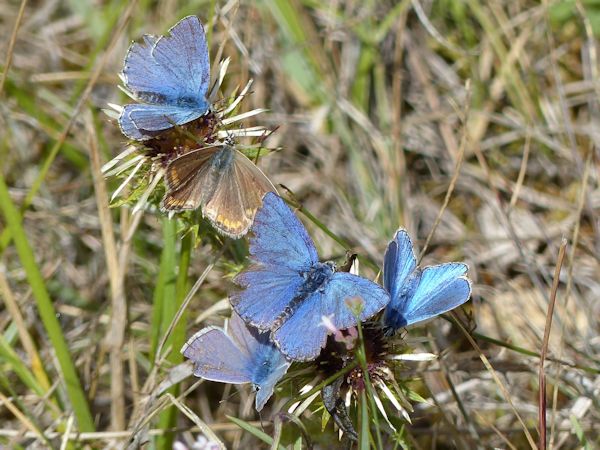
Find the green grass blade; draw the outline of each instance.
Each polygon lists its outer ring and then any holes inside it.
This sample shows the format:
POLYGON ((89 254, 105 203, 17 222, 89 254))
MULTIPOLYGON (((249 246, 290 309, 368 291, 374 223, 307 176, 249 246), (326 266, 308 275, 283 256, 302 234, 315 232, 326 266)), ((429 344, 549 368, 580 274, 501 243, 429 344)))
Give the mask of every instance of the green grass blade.
POLYGON ((21 218, 17 208, 10 197, 7 185, 2 174, 0 174, 0 209, 13 237, 15 246, 37 305, 38 312, 43 323, 57 358, 66 388, 80 431, 94 431, 94 424, 87 400, 82 388, 78 375, 76 371, 65 339, 57 319, 57 314, 49 295, 42 275, 36 263, 34 255, 21 222, 21 218))
POLYGON ((0 361, 4 360, 24 384, 36 394, 41 397, 45 395, 46 393, 36 378, 11 346, 6 340, 3 335, 0 335, 0 361))
MULTIPOLYGON (((268 435, 262 431, 243 420, 230 416, 226 416, 230 421, 234 423, 242 429, 253 435, 265 443, 269 445, 273 445, 273 439, 268 435)), ((278 449, 281 450, 285 450, 285 447, 279 444, 278 449)))
MULTIPOLYGON (((187 233, 182 240, 178 271, 175 287, 175 296, 164 298, 163 309, 163 325, 167 326, 161 335, 165 333, 172 321, 173 321, 185 298, 188 290, 188 273, 194 241, 194 237, 192 233, 187 233)), ((165 344, 165 348, 172 348, 166 360, 175 365, 183 361, 183 355, 179 352, 186 340, 187 316, 184 312, 165 344)), ((165 429, 174 427, 176 425, 178 409, 173 406, 171 406, 162 412, 159 420, 160 428, 165 429)), ((165 433, 159 437, 157 445, 158 449, 171 449, 173 446, 174 433, 165 433)), ((180 385, 175 385, 169 391, 175 398, 179 395, 180 385)), ((176 221, 170 221, 175 225, 176 221)))
POLYGON ((13 410, 10 411, 21 416, 21 421, 25 427, 36 433, 40 440, 43 441, 47 448, 51 448, 51 444, 44 434, 41 427, 37 423, 31 412, 31 408, 28 408, 21 399, 17 392, 14 391, 13 386, 5 373, 0 373, 0 383, 9 396, 13 405, 13 410))

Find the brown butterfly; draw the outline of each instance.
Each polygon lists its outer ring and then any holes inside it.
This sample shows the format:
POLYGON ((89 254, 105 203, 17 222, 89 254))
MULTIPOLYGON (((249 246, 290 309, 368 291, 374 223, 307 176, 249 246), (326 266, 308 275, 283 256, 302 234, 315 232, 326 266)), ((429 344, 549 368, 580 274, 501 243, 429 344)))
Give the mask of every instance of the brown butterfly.
POLYGON ((202 213, 221 234, 237 239, 246 234, 253 222, 257 209, 261 207, 264 194, 270 191, 277 192, 274 186, 261 170, 243 154, 228 143, 222 145, 193 150, 171 161, 167 167, 165 176, 167 191, 162 201, 163 210, 177 212, 202 208, 202 213))

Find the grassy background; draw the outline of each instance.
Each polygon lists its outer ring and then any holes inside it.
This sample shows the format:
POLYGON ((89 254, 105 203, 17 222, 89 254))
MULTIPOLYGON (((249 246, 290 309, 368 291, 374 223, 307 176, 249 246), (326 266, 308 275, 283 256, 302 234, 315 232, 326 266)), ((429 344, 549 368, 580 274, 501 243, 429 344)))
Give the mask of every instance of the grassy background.
MULTIPOLYGON (((109 102, 125 103, 117 75, 129 43, 146 32, 160 35, 185 14, 196 14, 209 25, 212 56, 224 42, 224 54, 233 58, 226 82, 230 90, 254 78, 253 92, 241 107, 270 109, 246 124, 280 127, 266 144, 282 149, 260 160, 273 181, 289 187, 305 207, 348 245, 343 246, 305 219, 323 257, 342 259, 347 247, 380 265, 385 247, 399 225, 407 228, 421 249, 429 238, 425 263, 466 260, 474 283, 473 300, 465 310, 474 340, 441 318, 409 333, 406 341, 417 351, 442 352, 438 362, 407 367, 403 373, 426 402, 418 405, 397 439, 409 448, 526 448, 539 439, 539 355, 547 345, 547 441, 554 449, 598 446, 599 333, 600 251, 598 170, 599 119, 598 48, 594 32, 600 29, 600 7, 596 1, 363 1, 262 0, 258 2, 185 1, 53 1, 23 2, 0 0, 0 63, 3 67, 0 88, 0 297, 0 447, 120 446, 133 436, 167 449, 171 439, 190 440, 190 430, 206 423, 232 448, 255 448, 261 440, 243 431, 226 416, 258 421, 248 403, 249 390, 206 383, 188 391, 194 380, 179 381, 168 369, 180 361, 177 350, 184 339, 205 324, 219 324, 226 313, 229 278, 241 265, 244 246, 229 246, 224 257, 216 258, 220 244, 207 238, 195 249, 177 233, 177 224, 151 210, 133 217, 129 206, 108 209, 108 198, 120 181, 101 178, 99 167, 122 150, 126 142, 115 124, 99 111, 109 102), (195 280, 205 272, 204 283, 167 341, 160 345, 173 316, 195 280), (156 395, 165 382, 180 399, 179 409, 164 395, 156 395), (555 277, 562 237, 568 241, 559 278, 555 277), (552 328, 545 317, 556 298, 552 328)), ((320 429, 321 411, 301 416, 314 437, 320 429)), ((301 387, 292 380, 272 404, 279 407, 301 387)), ((301 435, 298 426, 286 423, 282 442, 291 443, 301 435)), ((319 443, 335 447, 336 436, 330 423, 319 443)), ((268 412, 262 416, 265 433, 274 435, 268 412)), ((363 263, 362 273, 374 278, 375 270, 363 263)))

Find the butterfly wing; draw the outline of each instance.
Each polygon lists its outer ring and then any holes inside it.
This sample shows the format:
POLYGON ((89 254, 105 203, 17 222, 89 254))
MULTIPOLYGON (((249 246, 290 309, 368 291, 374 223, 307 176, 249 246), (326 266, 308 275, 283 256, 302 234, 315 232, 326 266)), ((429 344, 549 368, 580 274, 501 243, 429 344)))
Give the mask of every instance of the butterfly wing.
POLYGON ((351 309, 347 305, 346 300, 357 297, 363 300, 362 309, 359 315, 358 320, 363 321, 374 315, 389 303, 389 295, 385 289, 367 279, 345 272, 334 273, 323 291, 317 291, 305 299, 294 313, 273 334, 273 338, 283 353, 293 360, 308 361, 316 358, 325 344, 328 332, 322 323, 322 316, 328 316, 337 329, 345 329, 357 325, 357 320, 351 309))
POLYGON ((162 201, 162 209, 168 211, 180 212, 180 211, 197 209, 200 205, 202 201, 203 191, 205 187, 204 180, 208 177, 210 166, 209 162, 213 155, 220 150, 218 147, 210 147, 195 150, 187 153, 170 162, 166 170, 165 179, 167 191, 162 201))
POLYGON ((235 277, 234 282, 241 288, 230 293, 230 301, 234 309, 247 321, 261 330, 270 330, 274 323, 296 295, 304 280, 299 272, 284 268, 277 270, 272 267, 251 266, 235 277))
POLYGON ((425 320, 446 312, 464 303, 469 299, 471 292, 471 283, 467 276, 468 266, 462 263, 447 263, 415 270, 397 296, 392 298, 384 316, 384 325, 393 330, 425 320))
POLYGON ((318 262, 318 257, 313 243, 302 224, 281 198, 274 193, 268 192, 263 199, 263 206, 257 212, 251 229, 252 233, 250 240, 250 258, 254 264, 236 277, 233 281, 242 288, 229 296, 233 307, 243 319, 262 330, 270 329, 281 314, 294 298, 303 282, 302 272, 308 269, 318 262))
POLYGON ((155 137, 156 132, 165 130, 171 128, 175 125, 182 125, 198 118, 205 114, 206 110, 164 105, 134 104, 129 104, 124 106, 123 110, 119 118, 119 124, 123 134, 132 139, 139 140, 146 140, 155 137))
POLYGON ((287 205, 283 199, 274 193, 270 192, 263 197, 263 207, 257 212, 252 230, 252 236, 250 240, 250 249, 251 261, 274 270, 284 268, 300 272, 308 269, 318 262, 318 255, 313 242, 301 222, 287 205))
POLYGON ((203 329, 190 338, 181 350, 182 355, 194 362, 194 375, 207 380, 238 384, 252 382, 252 376, 253 362, 222 329, 215 327, 208 327, 203 329))
POLYGON ((225 146, 222 152, 230 152, 231 157, 224 157, 222 161, 231 161, 218 168, 218 172, 215 177, 217 181, 214 188, 206 196, 202 206, 203 214, 219 232, 235 239, 239 238, 247 233, 254 220, 257 210, 262 204, 262 199, 265 193, 271 191, 276 192, 275 188, 263 172, 244 155, 230 146, 225 146))
POLYGON ((328 315, 326 306, 322 293, 317 291, 303 300, 296 310, 272 335, 273 340, 279 348, 283 354, 293 361, 307 361, 314 360, 319 354, 326 342, 328 331, 326 327, 322 324, 322 317, 328 315))
POLYGON ((393 240, 388 244, 384 258, 384 265, 383 276, 385 289, 389 292, 392 299, 398 297, 399 293, 407 278, 416 269, 416 257, 414 253, 412 242, 407 232, 403 229, 399 229, 396 233, 393 240))
POLYGON ((181 87, 176 79, 170 75, 170 71, 156 62, 152 56, 152 50, 158 38, 150 35, 144 35, 142 43, 135 42, 131 44, 125 57, 122 75, 123 80, 126 87, 133 95, 138 100, 153 104, 166 103, 168 99, 175 99, 181 95, 181 87))
MULTIPOLYGON (((227 323, 227 333, 233 340, 243 353, 244 352, 251 360, 251 355, 256 353, 264 340, 262 334, 255 328, 248 326, 238 314, 234 311, 233 311, 230 318, 227 323)), ((268 342, 268 335, 266 338, 268 342)))
POLYGON ((210 79, 210 68, 208 50, 204 30, 200 20, 195 16, 188 16, 182 19, 169 30, 169 35, 159 38, 152 50, 152 56, 155 62, 167 72, 170 80, 180 87, 178 98, 190 98, 205 101, 210 79))
POLYGON ((272 395, 276 384, 285 374, 290 365, 283 355, 269 339, 269 333, 261 333, 255 328, 249 326, 234 312, 228 324, 228 333, 237 344, 241 351, 247 354, 252 363, 253 374, 251 380, 257 391, 255 403, 257 411, 261 410, 272 395))
POLYGON ((209 149, 199 149, 185 154, 171 162, 167 169, 166 177, 168 191, 163 201, 163 209, 177 211, 195 209, 202 205, 202 212, 220 233, 237 239, 247 232, 251 225, 257 210, 261 206, 264 193, 275 189, 272 184, 260 170, 240 152, 229 146, 223 146, 209 149))

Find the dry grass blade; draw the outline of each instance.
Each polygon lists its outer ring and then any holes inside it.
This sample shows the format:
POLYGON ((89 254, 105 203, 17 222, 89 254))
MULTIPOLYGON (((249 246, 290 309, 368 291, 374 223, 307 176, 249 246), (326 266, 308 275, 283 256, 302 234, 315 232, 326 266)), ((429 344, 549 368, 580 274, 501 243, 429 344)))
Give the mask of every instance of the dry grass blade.
POLYGON ((520 424, 529 444, 533 450, 537 449, 536 444, 527 427, 513 402, 509 391, 499 377, 491 364, 489 360, 476 342, 470 334, 464 327, 460 321, 456 320, 455 323, 459 328, 477 353, 486 368, 491 375, 494 381, 499 388, 503 396, 510 406, 511 410, 515 415, 520 424))
POLYGON ((469 116, 471 96, 470 81, 468 79, 465 88, 467 93, 465 103, 466 106, 465 113, 462 119, 463 126, 461 142, 459 147, 454 169, 453 174, 442 205, 438 213, 431 229, 424 244, 418 259, 418 263, 420 263, 428 248, 430 242, 436 230, 449 203, 451 197, 456 185, 464 159, 465 151, 468 140, 468 132, 467 125, 469 116))
POLYGON ((18 409, 10 399, 0 392, 0 400, 1 404, 5 406, 18 420, 26 429, 33 433, 36 438, 38 438, 42 442, 48 443, 47 439, 38 428, 31 421, 23 412, 18 409))
POLYGON ((183 404, 177 399, 170 394, 167 393, 166 396, 173 404, 191 420, 193 421, 201 432, 210 439, 211 443, 218 445, 219 449, 226 450, 225 446, 215 433, 213 432, 209 426, 205 423, 194 413, 188 407, 183 404))
POLYGON ((27 4, 27 0, 22 0, 17 15, 8 45, 5 62, 3 68, 2 74, 0 78, 0 99, 2 95, 7 77, 8 77, 8 73, 12 64, 13 54, 18 32, 22 21, 25 9, 27 4))
POLYGON ((50 390, 50 382, 46 373, 45 369, 34 342, 29 332, 22 314, 3 271, 0 268, 0 293, 15 325, 16 325, 20 340, 25 350, 28 355, 32 370, 36 376, 42 388, 46 390, 50 390))
POLYGON ((554 274, 554 278, 549 300, 546 320, 546 324, 544 330, 544 336, 540 359, 539 376, 539 414, 538 418, 539 428, 539 449, 547 449, 546 408, 546 380, 544 368, 545 361, 548 350, 549 341, 554 309, 558 287, 560 280, 560 275, 565 255, 567 240, 563 237, 560 247, 554 274))
MULTIPOLYGON (((571 241, 571 249, 568 260, 568 267, 567 284, 564 297, 564 303, 563 307, 566 314, 573 285, 573 275, 575 264, 575 257, 580 237, 581 220, 587 194, 591 167, 594 154, 590 151, 586 160, 577 211, 577 221, 574 226, 571 241)), ((554 448, 556 418, 558 391, 558 384, 553 387, 552 411, 550 433, 550 448, 554 448)), ((560 327, 560 344, 557 353, 558 359, 562 358, 565 344, 567 321, 563 321, 560 327)), ((556 367, 555 379, 559 379, 562 368, 560 365, 556 367)))
POLYGON ((60 450, 65 450, 68 448, 70 437, 74 422, 74 416, 70 415, 67 421, 67 422, 64 434, 63 435, 61 443, 60 450))
POLYGON ((106 337, 106 343, 110 350, 111 390, 111 426, 113 430, 121 430, 125 428, 125 378, 122 351, 124 345, 127 316, 127 311, 124 281, 125 268, 120 266, 118 251, 114 235, 112 217, 109 207, 109 197, 104 178, 101 171, 102 165, 98 148, 98 140, 91 113, 87 113, 86 122, 89 138, 89 145, 91 168, 101 229, 103 245, 109 277, 111 296, 111 318, 106 337))
POLYGON ((511 209, 514 208, 518 200, 520 191, 524 181, 527 170, 527 165, 529 160, 529 156, 531 144, 531 134, 527 133, 521 165, 518 176, 513 193, 509 204, 511 209))
POLYGON ((492 429, 502 440, 507 446, 509 448, 512 450, 518 450, 516 446, 511 443, 510 439, 495 426, 478 413, 476 413, 480 420, 492 429))

